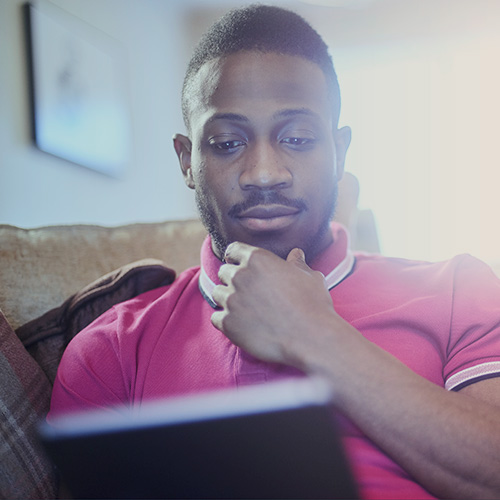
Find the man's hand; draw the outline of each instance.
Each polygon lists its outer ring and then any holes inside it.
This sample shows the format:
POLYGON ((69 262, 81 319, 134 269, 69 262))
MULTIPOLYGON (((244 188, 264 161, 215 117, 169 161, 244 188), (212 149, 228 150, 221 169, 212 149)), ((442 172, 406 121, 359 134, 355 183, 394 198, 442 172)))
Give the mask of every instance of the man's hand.
POLYGON ((219 277, 223 285, 216 286, 212 295, 215 301, 222 309, 212 314, 212 323, 234 343, 262 360, 288 364, 301 368, 301 360, 314 332, 320 332, 325 329, 320 326, 332 323, 332 317, 336 316, 322 273, 311 269, 306 263, 303 251, 297 248, 293 249, 285 260, 266 250, 237 242, 228 246, 225 257, 226 263, 220 268, 219 277))

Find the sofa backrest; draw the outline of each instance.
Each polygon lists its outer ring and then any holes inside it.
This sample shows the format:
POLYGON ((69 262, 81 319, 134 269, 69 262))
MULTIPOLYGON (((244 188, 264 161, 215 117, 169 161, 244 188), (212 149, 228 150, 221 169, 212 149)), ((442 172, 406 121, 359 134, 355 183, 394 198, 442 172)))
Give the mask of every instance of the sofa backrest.
POLYGON ((200 245, 207 234, 198 219, 146 224, 142 223, 115 227, 92 226, 88 225, 52 226, 30 229, 24 229, 7 225, 0 225, 0 308, 11 326, 15 329, 49 310, 62 304, 67 298, 98 278, 113 270, 137 260, 148 258, 158 259, 177 272, 199 264, 200 245))

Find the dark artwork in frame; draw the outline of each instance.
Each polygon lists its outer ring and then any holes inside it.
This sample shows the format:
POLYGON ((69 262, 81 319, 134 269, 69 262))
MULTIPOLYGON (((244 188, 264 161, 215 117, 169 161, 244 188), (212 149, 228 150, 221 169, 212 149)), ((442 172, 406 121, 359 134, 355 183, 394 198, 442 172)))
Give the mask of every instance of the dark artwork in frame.
POLYGON ((118 41, 58 7, 43 0, 33 3, 25 3, 23 8, 28 58, 28 67, 31 107, 31 120, 32 136, 36 147, 45 152, 110 176, 118 177, 124 172, 130 157, 130 118, 126 88, 126 61, 124 48, 118 41))

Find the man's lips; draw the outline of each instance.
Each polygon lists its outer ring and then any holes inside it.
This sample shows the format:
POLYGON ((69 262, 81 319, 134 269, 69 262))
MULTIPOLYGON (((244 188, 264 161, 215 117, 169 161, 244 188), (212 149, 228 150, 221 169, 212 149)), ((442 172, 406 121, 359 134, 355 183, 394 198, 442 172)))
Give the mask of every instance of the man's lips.
POLYGON ((288 216, 293 215, 299 212, 299 209, 295 207, 285 206, 283 205, 274 204, 270 205, 260 205, 252 207, 238 214, 238 218, 256 218, 265 219, 288 216))
POLYGON ((259 205, 251 207, 239 213, 237 217, 241 224, 249 230, 256 231, 273 231, 283 229, 292 224, 301 211, 300 208, 277 204, 272 204, 268 205, 259 205))

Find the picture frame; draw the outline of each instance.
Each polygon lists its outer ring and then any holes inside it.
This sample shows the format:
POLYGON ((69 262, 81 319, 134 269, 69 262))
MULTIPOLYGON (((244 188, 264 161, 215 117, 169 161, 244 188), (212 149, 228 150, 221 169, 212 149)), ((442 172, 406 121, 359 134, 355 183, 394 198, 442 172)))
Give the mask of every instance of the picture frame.
POLYGON ((116 40, 56 6, 43 1, 24 3, 23 10, 27 42, 31 124, 32 139, 39 150, 110 176, 118 177, 123 174, 130 159, 130 118, 126 88, 126 70, 124 49, 116 40))

